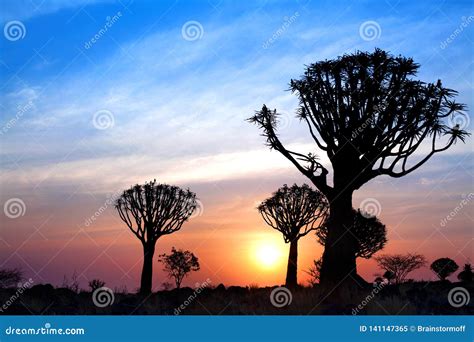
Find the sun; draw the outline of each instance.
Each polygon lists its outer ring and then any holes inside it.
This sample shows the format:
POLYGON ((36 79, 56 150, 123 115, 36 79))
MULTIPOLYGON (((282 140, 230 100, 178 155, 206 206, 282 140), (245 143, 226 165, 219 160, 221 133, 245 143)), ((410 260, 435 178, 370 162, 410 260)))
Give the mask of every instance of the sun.
POLYGON ((262 244, 257 246, 255 255, 257 263, 261 266, 265 268, 271 268, 276 266, 280 260, 281 252, 280 248, 276 245, 267 243, 262 244))

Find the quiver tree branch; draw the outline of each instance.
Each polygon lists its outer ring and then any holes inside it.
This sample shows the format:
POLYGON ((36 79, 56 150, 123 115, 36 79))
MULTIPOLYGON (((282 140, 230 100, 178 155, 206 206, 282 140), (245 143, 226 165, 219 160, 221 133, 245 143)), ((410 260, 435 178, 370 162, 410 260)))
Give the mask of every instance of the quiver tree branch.
POLYGON ((263 131, 262 135, 266 138, 267 144, 270 148, 280 152, 303 174, 310 179, 313 183, 321 192, 329 197, 332 189, 327 183, 327 177, 328 171, 322 164, 317 161, 317 156, 311 153, 306 155, 286 149, 280 141, 276 132, 278 123, 278 118, 279 114, 274 110, 269 110, 264 104, 262 109, 256 112, 254 116, 248 119, 248 121, 257 124, 263 131))

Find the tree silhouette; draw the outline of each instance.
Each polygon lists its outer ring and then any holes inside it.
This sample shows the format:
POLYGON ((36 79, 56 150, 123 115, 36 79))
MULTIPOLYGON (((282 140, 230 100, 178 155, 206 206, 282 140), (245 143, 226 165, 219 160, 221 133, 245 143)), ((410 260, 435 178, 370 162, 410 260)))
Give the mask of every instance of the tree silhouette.
POLYGON ((388 281, 389 285, 395 278, 395 274, 391 271, 388 270, 384 272, 383 277, 384 278, 388 281))
POLYGON ((181 285, 182 281, 190 272, 194 271, 198 271, 200 267, 198 259, 192 252, 185 250, 176 250, 173 246, 172 249, 171 254, 161 254, 158 260, 163 263, 165 271, 170 279, 174 279, 177 289, 179 289, 181 285))
POLYGON ((88 284, 92 292, 100 288, 105 286, 106 283, 103 281, 99 279, 92 279, 88 284))
POLYGON ((307 127, 309 136, 313 139, 317 149, 327 154, 333 170, 332 186, 327 182, 328 170, 316 157, 315 151, 305 152, 293 151, 285 147, 278 135, 279 114, 265 106, 248 120, 261 127, 269 148, 279 151, 326 196, 330 203, 330 212, 327 241, 323 255, 321 274, 321 283, 332 286, 346 284, 356 278, 356 241, 353 234, 346 234, 346 227, 350 226, 352 219, 352 194, 364 184, 377 176, 384 175, 400 178, 415 170, 425 163, 435 154, 446 150, 459 140, 463 141, 468 134, 458 126, 448 127, 446 120, 464 109, 463 105, 456 103, 453 99, 457 92, 442 86, 441 81, 434 83, 425 83, 415 79, 419 66, 410 58, 392 56, 378 48, 373 53, 359 52, 308 65, 302 78, 290 82, 290 90, 296 94, 300 102, 297 116, 307 127), (420 157, 420 146, 429 150, 420 157))
POLYGON ((141 279, 140 293, 147 294, 151 292, 152 286, 153 260, 156 242, 162 236, 178 231, 193 213, 197 205, 195 194, 189 190, 184 190, 178 187, 165 184, 157 184, 156 180, 142 185, 138 184, 125 191, 117 200, 115 205, 120 217, 142 244, 143 248, 144 258, 141 279))
POLYGON ((320 279, 320 272, 322 263, 322 259, 320 257, 319 259, 313 260, 313 264, 308 270, 306 273, 308 273, 310 277, 309 281, 309 285, 314 286, 319 283, 320 279))
POLYGON ((426 264, 426 260, 423 255, 415 254, 408 254, 404 255, 398 254, 393 255, 383 255, 375 258, 379 266, 383 269, 387 271, 383 274, 388 279, 388 276, 392 276, 396 284, 399 284, 403 282, 408 274, 414 270, 420 268, 426 264), (387 273, 390 272, 393 274, 387 273))
POLYGON ((313 190, 306 184, 299 186, 295 184, 289 188, 286 184, 277 190, 272 196, 261 203, 257 208, 266 223, 271 227, 281 232, 286 243, 290 243, 290 249, 287 268, 286 287, 293 287, 297 286, 297 269, 298 247, 298 240, 310 232, 316 229, 325 220, 328 210, 328 204, 326 199, 321 192, 313 190))
POLYGON ((430 267, 436 274, 439 278, 439 279, 443 281, 453 273, 457 271, 459 267, 454 260, 453 260, 449 258, 441 258, 436 260, 432 263, 430 267))
MULTIPOLYGON (((371 216, 358 210, 353 210, 353 222, 348 230, 348 234, 353 234, 356 241, 356 249, 355 256, 369 259, 371 256, 384 247, 387 241, 386 236, 386 226, 374 216, 371 216)), ((328 227, 323 224, 316 230, 316 234, 321 245, 325 246, 327 239, 328 231, 328 227)))
POLYGON ((469 283, 473 281, 473 273, 472 268, 470 264, 465 264, 463 269, 464 270, 460 272, 457 277, 458 279, 459 280, 463 282, 469 283))

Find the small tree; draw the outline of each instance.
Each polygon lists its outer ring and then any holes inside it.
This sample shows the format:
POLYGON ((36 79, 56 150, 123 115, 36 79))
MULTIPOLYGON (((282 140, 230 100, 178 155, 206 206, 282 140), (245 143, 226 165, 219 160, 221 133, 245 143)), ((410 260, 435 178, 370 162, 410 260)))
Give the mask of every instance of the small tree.
POLYGON ((0 288, 6 288, 10 287, 15 286, 19 283, 20 283, 23 278, 22 271, 16 268, 8 269, 4 268, 6 269, 0 269, 0 288))
POLYGON ((266 223, 271 227, 281 232, 286 243, 290 243, 290 249, 287 268, 286 287, 293 287, 297 286, 297 274, 298 240, 310 232, 317 229, 327 216, 329 204, 323 194, 312 189, 306 184, 299 186, 295 184, 289 188, 286 184, 276 191, 273 196, 267 199, 258 206, 258 210, 266 223))
POLYGON ((94 279, 90 281, 89 282, 88 284, 92 292, 93 292, 97 289, 105 286, 106 283, 103 281, 99 279, 94 279))
POLYGON ((194 271, 198 271, 200 267, 198 259, 192 252, 185 250, 176 250, 174 246, 172 249, 171 254, 160 254, 158 261, 164 264, 164 270, 168 275, 169 279, 174 279, 177 289, 179 289, 184 278, 184 277, 188 276, 190 272, 194 271))
POLYGON ((141 279, 140 293, 145 294, 150 294, 152 287, 153 259, 155 251, 155 246, 158 239, 163 236, 178 231, 193 213, 197 205, 195 193, 188 190, 184 190, 178 187, 165 184, 157 184, 155 180, 143 185, 136 185, 125 191, 117 200, 115 206, 121 218, 132 232, 141 242, 143 249, 144 258, 141 279))
POLYGON ((468 283, 472 282, 474 277, 473 278, 473 273, 472 268, 470 264, 465 264, 463 270, 458 275, 458 280, 468 283))
MULTIPOLYGON (((347 228, 347 234, 353 234, 356 241, 356 257, 361 257, 367 259, 384 247, 387 241, 386 236, 386 226, 374 216, 370 216, 358 210, 357 211, 353 210, 353 224, 347 228)), ((325 246, 327 240, 328 230, 328 225, 323 224, 316 230, 316 234, 321 245, 325 246)))
POLYGON ((320 258, 316 260, 313 260, 313 265, 309 268, 307 272, 309 275, 310 276, 309 283, 312 286, 314 286, 319 283, 320 277, 320 272, 322 263, 322 259, 320 258))
POLYGON ((425 265, 426 261, 423 255, 415 254, 409 254, 403 255, 397 254, 395 255, 383 255, 375 258, 379 266, 384 270, 392 272, 394 276, 395 283, 399 284, 403 282, 408 274, 414 270, 419 268, 425 265))
POLYGON ((449 258, 441 258, 436 260, 432 263, 430 267, 432 271, 434 271, 439 278, 439 279, 443 281, 453 273, 457 271, 459 267, 454 260, 453 260, 449 258))

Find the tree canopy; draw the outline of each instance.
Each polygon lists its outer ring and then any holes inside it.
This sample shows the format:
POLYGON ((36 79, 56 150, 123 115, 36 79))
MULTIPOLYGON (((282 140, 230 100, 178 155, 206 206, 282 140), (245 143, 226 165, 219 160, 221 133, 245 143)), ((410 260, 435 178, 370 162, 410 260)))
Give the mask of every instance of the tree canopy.
POLYGON ((435 260, 430 266, 431 270, 434 271, 439 278, 440 280, 444 280, 448 277, 453 273, 456 272, 459 267, 454 260, 453 260, 449 258, 442 258, 435 260))
POLYGON ((329 206, 327 200, 323 194, 310 188, 306 183, 301 186, 295 184, 290 187, 286 184, 274 192, 272 196, 261 203, 257 208, 266 223, 271 227, 281 232, 285 242, 290 242, 306 235, 311 231, 317 229, 318 225, 322 223, 327 216, 329 206))
MULTIPOLYGON (((348 234, 353 234, 356 240, 357 245, 356 248, 356 256, 368 259, 375 253, 383 248, 387 242, 386 233, 386 227, 377 217, 364 214, 359 210, 353 210, 353 224, 351 227, 347 227, 348 234)), ((320 243, 324 246, 327 240, 328 229, 327 225, 323 224, 316 229, 316 234, 320 243)))
POLYGON ((190 272, 194 271, 198 271, 200 267, 198 259, 192 252, 185 250, 177 250, 173 246, 170 254, 161 254, 158 260, 163 263, 164 267, 164 271, 167 273, 169 278, 175 280, 176 287, 180 288, 182 281, 190 272))
POLYGON ((405 279, 408 274, 413 271, 425 265, 426 261, 425 257, 419 254, 409 254, 403 255, 399 254, 389 255, 383 255, 375 258, 379 266, 383 269, 392 273, 396 284, 402 283, 405 279))

